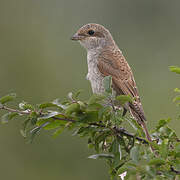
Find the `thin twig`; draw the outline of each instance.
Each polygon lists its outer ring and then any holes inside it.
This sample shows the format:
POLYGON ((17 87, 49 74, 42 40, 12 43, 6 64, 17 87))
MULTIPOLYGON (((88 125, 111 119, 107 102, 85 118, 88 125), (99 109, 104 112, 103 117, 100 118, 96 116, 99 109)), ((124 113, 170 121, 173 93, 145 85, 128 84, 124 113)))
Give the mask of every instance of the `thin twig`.
POLYGON ((177 170, 176 171, 172 165, 171 168, 170 168, 172 172, 177 173, 175 174, 180 175, 180 171, 177 170))
POLYGON ((6 110, 10 112, 14 112, 24 115, 28 115, 32 112, 30 111, 24 111, 13 109, 5 106, 1 106, 3 107, 0 107, 0 109, 2 109, 6 110))
POLYGON ((56 120, 60 120, 64 121, 71 122, 75 123, 76 121, 72 119, 69 119, 65 117, 66 118, 61 118, 57 117, 53 116, 55 117, 51 117, 56 120))

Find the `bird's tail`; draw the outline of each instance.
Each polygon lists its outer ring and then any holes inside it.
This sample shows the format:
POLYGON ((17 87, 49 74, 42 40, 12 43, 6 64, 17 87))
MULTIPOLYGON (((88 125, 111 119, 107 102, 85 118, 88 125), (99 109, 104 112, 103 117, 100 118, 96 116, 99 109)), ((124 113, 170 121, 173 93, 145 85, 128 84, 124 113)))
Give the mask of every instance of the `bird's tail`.
POLYGON ((146 137, 148 140, 148 141, 152 142, 152 140, 147 128, 145 122, 143 121, 142 120, 141 125, 145 133, 146 137))
MULTIPOLYGON (((135 111, 135 110, 130 107, 130 112, 131 114, 135 119, 138 123, 142 127, 148 141, 151 142, 152 142, 152 140, 147 128, 145 121, 146 120, 143 112, 143 116, 139 116, 141 115, 135 111)), ((149 144, 152 151, 152 153, 153 151, 155 155, 157 155, 154 148, 153 148, 151 144, 149 144)))
POLYGON ((144 111, 143 114, 141 111, 141 114, 137 112, 133 109, 132 109, 130 105, 130 112, 133 117, 143 129, 145 134, 148 141, 152 142, 152 140, 147 128, 145 123, 146 119, 144 115, 144 111))

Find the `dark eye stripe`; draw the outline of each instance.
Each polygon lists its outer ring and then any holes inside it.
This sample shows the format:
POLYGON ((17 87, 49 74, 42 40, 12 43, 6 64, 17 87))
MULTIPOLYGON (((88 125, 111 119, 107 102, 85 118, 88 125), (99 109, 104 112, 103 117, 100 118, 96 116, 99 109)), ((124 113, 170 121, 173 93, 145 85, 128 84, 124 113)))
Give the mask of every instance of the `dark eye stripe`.
POLYGON ((93 35, 95 32, 93 30, 89 30, 88 33, 89 35, 93 35))

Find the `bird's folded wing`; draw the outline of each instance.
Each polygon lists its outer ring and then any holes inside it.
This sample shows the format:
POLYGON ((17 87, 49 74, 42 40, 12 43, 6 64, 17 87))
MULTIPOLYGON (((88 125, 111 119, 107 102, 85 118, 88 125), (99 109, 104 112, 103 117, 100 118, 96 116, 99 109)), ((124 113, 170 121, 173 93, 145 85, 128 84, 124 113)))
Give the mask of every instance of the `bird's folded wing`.
POLYGON ((112 85, 114 90, 116 91, 117 95, 123 94, 125 95, 129 95, 134 99, 133 103, 129 103, 130 111, 133 116, 140 122, 140 121, 144 121, 146 119, 144 113, 143 109, 138 92, 131 68, 129 66, 121 52, 118 50, 114 51, 106 50, 101 53, 98 60, 98 68, 101 73, 105 76, 112 76, 112 85))
POLYGON ((139 98, 138 92, 134 78, 131 70, 129 66, 121 52, 118 50, 114 51, 106 50, 101 53, 98 60, 98 68, 101 73, 105 76, 112 76, 113 86, 113 87, 118 94, 130 95, 132 97, 139 98))

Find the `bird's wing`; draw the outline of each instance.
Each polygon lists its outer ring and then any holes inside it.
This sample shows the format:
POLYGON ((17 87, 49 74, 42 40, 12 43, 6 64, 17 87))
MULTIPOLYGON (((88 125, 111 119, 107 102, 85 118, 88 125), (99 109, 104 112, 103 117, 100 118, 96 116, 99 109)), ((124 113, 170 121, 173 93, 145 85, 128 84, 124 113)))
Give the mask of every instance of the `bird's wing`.
POLYGON ((134 102, 129 104, 130 108, 130 112, 132 110, 134 113, 131 112, 133 114, 137 114, 136 116, 139 116, 139 118, 137 117, 136 118, 141 120, 145 120, 144 112, 141 104, 137 87, 131 69, 128 64, 121 52, 120 50, 105 50, 99 55, 98 62, 98 68, 101 73, 105 76, 112 76, 112 81, 113 89, 116 91, 117 95, 123 94, 125 95, 129 95, 133 98, 135 99, 134 102))
POLYGON ((132 97, 138 97, 138 92, 134 78, 131 70, 129 66, 121 52, 119 50, 115 51, 107 50, 101 53, 98 60, 98 68, 101 73, 105 76, 111 75, 112 77, 114 87, 115 85, 116 92, 122 92, 122 94, 129 95, 132 97))

